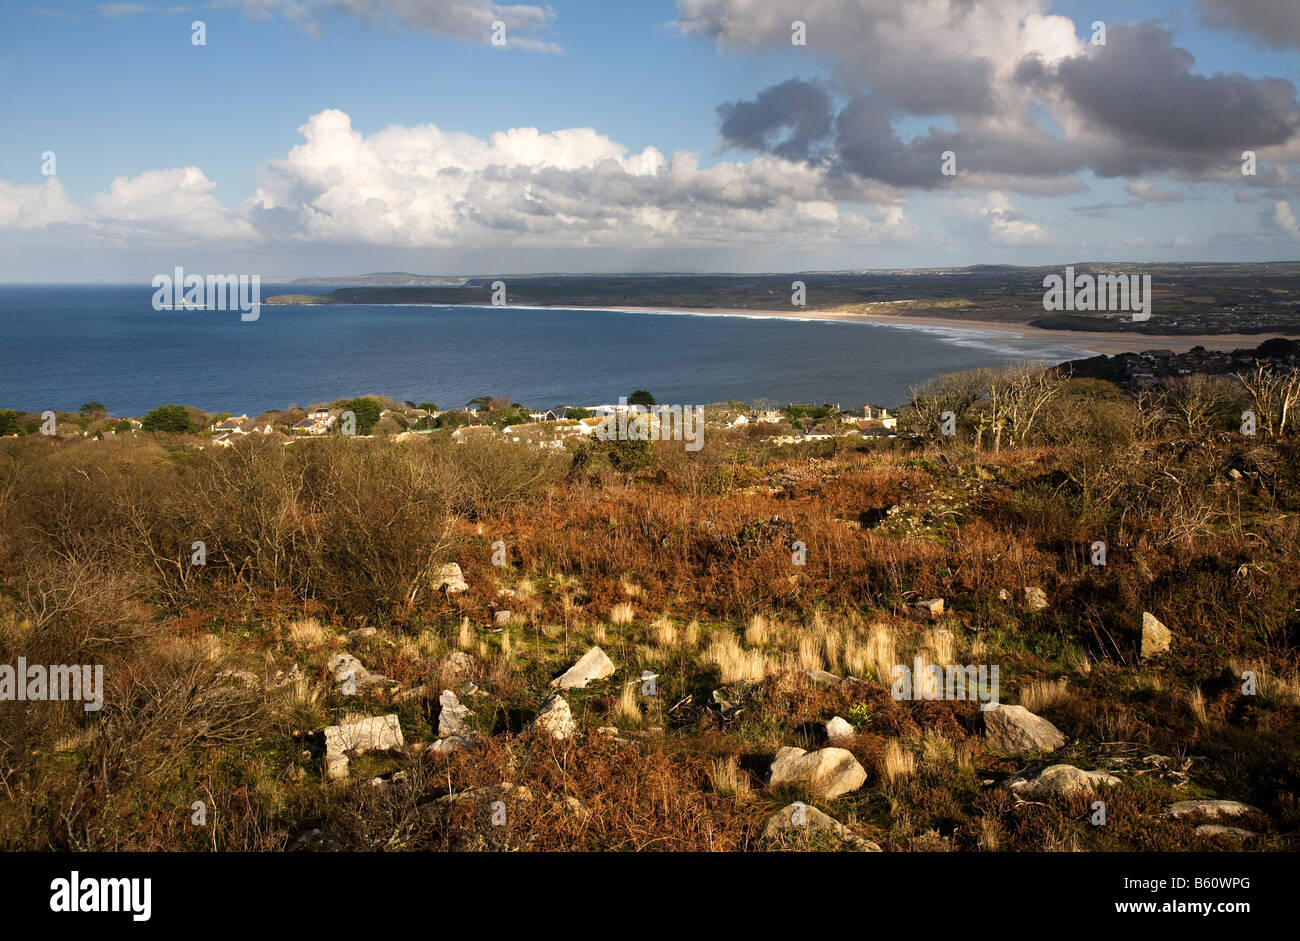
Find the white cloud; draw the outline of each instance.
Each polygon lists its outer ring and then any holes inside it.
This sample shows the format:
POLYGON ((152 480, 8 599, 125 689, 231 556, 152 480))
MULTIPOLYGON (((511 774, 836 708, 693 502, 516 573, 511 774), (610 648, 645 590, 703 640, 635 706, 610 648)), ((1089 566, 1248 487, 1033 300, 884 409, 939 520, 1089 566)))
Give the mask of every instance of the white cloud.
POLYGON ((1278 201, 1274 208, 1274 220, 1281 229, 1293 237, 1300 238, 1300 224, 1288 201, 1278 201))
POLYGON ((27 229, 62 223, 79 221, 83 216, 82 212, 71 202, 61 184, 53 177, 41 184, 24 186, 0 180, 0 227, 12 227, 18 229, 27 229))

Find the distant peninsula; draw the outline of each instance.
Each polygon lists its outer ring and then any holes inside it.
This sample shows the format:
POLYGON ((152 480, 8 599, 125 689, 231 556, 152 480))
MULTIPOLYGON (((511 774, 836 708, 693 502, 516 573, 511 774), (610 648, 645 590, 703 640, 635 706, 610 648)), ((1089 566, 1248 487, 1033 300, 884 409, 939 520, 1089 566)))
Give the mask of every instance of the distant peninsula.
POLYGON ((1045 311, 1043 278, 1063 272, 1065 265, 1036 267, 982 265, 963 268, 863 270, 761 274, 629 274, 609 275, 541 274, 510 276, 429 276, 393 272, 334 278, 303 278, 291 283, 307 286, 340 286, 326 294, 280 294, 263 301, 270 305, 392 304, 485 306, 491 303, 494 282, 505 282, 509 307, 613 308, 855 317, 874 320, 937 320, 957 326, 996 324, 1073 332, 1146 334, 1154 336, 1245 335, 1300 335, 1300 262, 1135 264, 1082 262, 1072 264, 1077 275, 1150 275, 1154 314, 1146 321, 1107 311, 1045 311), (805 304, 793 304, 796 282, 803 285, 805 304))

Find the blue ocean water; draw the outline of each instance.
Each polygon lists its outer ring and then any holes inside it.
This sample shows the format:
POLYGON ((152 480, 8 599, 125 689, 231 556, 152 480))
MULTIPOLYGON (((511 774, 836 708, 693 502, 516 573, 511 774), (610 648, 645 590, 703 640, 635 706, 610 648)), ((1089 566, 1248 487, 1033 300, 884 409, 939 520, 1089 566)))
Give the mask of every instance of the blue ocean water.
MULTIPOLYGON (((1082 355, 1047 342, 964 330, 924 329, 801 320, 584 310, 370 305, 313 307, 263 306, 258 321, 242 322, 238 311, 154 311, 150 286, 0 286, 0 408, 76 410, 84 401, 99 401, 117 416, 138 415, 160 404, 179 402, 212 412, 248 413, 371 393, 454 408, 479 395, 501 395, 531 407, 609 403, 640 388, 666 403, 829 401, 845 405, 903 403, 910 387, 942 373, 1027 359, 1057 361, 1082 355)), ((261 296, 330 290, 264 283, 261 296)))

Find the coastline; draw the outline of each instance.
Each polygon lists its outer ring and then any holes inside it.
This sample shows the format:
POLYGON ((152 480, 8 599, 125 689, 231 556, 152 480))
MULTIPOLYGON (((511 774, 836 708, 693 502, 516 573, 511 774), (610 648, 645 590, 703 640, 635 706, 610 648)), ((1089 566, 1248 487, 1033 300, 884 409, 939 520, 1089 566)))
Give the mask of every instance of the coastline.
POLYGON ((1085 356, 1100 354, 1111 355, 1160 348, 1182 353, 1200 345, 1208 350, 1229 351, 1240 348, 1253 349, 1272 335, 1265 334, 1172 335, 1054 330, 1002 322, 923 316, 889 316, 830 310, 791 311, 779 310, 768 311, 718 308, 665 308, 628 306, 615 308, 593 307, 571 307, 577 310, 621 310, 648 313, 665 313, 860 322, 906 329, 921 328, 998 333, 1017 338, 1050 341, 1085 356))

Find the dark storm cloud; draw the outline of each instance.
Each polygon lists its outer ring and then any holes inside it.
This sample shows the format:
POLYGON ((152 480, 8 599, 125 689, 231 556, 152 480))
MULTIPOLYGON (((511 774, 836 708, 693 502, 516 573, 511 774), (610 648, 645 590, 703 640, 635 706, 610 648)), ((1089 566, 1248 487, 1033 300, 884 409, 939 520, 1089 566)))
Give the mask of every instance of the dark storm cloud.
POLYGON ((832 108, 830 96, 822 85, 793 78, 760 93, 754 100, 725 103, 716 108, 721 122, 720 136, 725 145, 753 151, 766 151, 788 159, 809 159, 813 154, 815 147, 829 135, 832 124, 832 108))
POLYGON ((1300 3, 1295 0, 1199 0, 1198 7, 1202 23, 1207 26, 1228 29, 1247 35, 1273 48, 1300 48, 1300 3))

